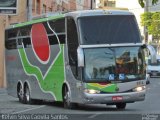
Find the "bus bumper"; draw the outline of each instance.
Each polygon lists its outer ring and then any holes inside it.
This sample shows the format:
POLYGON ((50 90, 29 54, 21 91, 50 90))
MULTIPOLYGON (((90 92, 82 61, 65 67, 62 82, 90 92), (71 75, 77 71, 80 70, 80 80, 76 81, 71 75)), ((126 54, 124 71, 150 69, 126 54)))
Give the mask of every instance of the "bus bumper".
POLYGON ((100 104, 98 103, 103 104, 112 104, 120 102, 131 103, 137 101, 143 101, 145 98, 145 90, 144 90, 140 92, 131 92, 125 93, 105 94, 94 94, 84 93, 84 97, 83 102, 85 104, 100 104))

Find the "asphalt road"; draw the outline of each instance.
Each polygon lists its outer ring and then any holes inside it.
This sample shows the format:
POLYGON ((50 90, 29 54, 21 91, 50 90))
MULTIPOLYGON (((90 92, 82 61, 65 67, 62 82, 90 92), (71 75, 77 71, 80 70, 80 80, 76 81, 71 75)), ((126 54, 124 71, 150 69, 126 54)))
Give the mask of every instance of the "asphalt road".
MULTIPOLYGON (((64 109, 62 105, 62 103, 56 103, 44 102, 40 104, 34 105, 25 105, 18 102, 18 99, 7 95, 5 90, 0 90, 0 112, 2 115, 1 117, 0 115, 0 119, 10 119, 8 115, 7 117, 6 114, 17 115, 24 115, 22 116, 18 116, 19 120, 20 119, 24 119, 31 118, 33 119, 37 117, 36 115, 38 114, 42 114, 44 115, 39 118, 46 119, 57 119, 57 120, 61 119, 86 120, 84 119, 101 120, 160 120, 160 78, 151 78, 150 80, 151 84, 147 85, 147 92, 145 101, 127 104, 127 106, 125 110, 117 110, 115 106, 107 106, 102 104, 94 105, 79 105, 79 107, 73 110, 64 109)), ((16 118, 17 116, 10 116, 16 118)))

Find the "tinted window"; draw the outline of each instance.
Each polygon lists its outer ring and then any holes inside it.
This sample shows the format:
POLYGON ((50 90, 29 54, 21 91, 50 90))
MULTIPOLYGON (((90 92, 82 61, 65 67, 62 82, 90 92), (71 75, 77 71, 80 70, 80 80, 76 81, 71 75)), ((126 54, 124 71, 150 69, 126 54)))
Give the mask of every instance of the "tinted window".
POLYGON ((5 45, 7 49, 16 49, 17 47, 16 39, 11 39, 13 40, 9 40, 5 42, 5 45))
POLYGON ((78 37, 76 25, 74 19, 70 18, 67 18, 67 35, 68 49, 69 63, 71 67, 73 73, 76 78, 78 74, 77 59, 77 55, 78 41, 78 37))
POLYGON ((7 38, 12 38, 17 37, 17 36, 19 29, 17 28, 18 29, 13 29, 7 30, 6 35, 9 37, 7 38))
POLYGON ((54 20, 47 22, 49 23, 45 22, 42 24, 45 26, 46 32, 47 32, 50 44, 51 45, 58 44, 58 41, 56 36, 53 32, 53 31, 57 34, 61 44, 65 44, 65 19, 60 19, 56 20, 54 22, 54 20))
MULTIPOLYGON (((29 26, 26 26, 18 28, 7 30, 6 31, 5 35, 6 39, 6 43, 5 41, 6 47, 7 49, 11 49, 22 48, 22 41, 23 43, 25 48, 31 47, 31 31, 32 25, 27 25, 29 26)), ((54 31, 58 36, 59 40, 61 44, 65 44, 65 19, 61 19, 57 20, 53 20, 48 22, 44 22, 42 23, 44 26, 47 33, 47 37, 48 35, 50 45, 58 44, 58 41, 56 36, 53 32, 52 30, 54 30, 54 31)))
POLYGON ((27 27, 20 28, 20 36, 30 36, 31 28, 31 26, 27 26, 27 27))
POLYGON ((109 15, 107 16, 99 16, 87 17, 79 18, 79 22, 81 34, 81 44, 104 44, 129 43, 134 43, 141 42, 140 37, 139 30, 134 16, 132 15, 109 15))
POLYGON ((53 28, 56 33, 60 33, 65 32, 65 19, 59 19, 57 20, 49 21, 50 26, 53 28))

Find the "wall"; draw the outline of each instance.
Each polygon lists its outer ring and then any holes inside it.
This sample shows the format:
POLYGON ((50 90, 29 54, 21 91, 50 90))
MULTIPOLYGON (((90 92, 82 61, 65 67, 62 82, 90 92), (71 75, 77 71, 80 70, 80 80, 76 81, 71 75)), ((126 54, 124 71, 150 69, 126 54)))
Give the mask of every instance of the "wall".
POLYGON ((38 16, 45 13, 49 12, 55 11, 56 1, 54 0, 32 0, 32 16, 35 17, 33 16, 38 16), (44 11, 44 5, 46 8, 45 12, 44 11))
POLYGON ((1 41, 0 48, 0 88, 6 86, 6 84, 4 82, 4 36, 5 22, 5 16, 0 16, 0 29, 1 27, 0 34, 0 41, 1 39, 0 43, 1 41))

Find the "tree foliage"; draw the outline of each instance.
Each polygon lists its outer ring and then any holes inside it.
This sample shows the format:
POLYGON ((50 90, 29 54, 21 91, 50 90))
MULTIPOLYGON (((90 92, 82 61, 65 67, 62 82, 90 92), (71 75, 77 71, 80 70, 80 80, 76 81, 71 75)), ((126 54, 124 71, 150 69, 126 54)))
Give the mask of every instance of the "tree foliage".
POLYGON ((146 26, 148 31, 148 33, 152 35, 160 40, 160 12, 156 12, 152 13, 151 12, 147 12, 141 15, 141 24, 142 26, 146 26))
MULTIPOLYGON (((138 0, 138 1, 142 8, 144 8, 145 4, 145 1, 144 3, 145 0, 138 0)), ((152 0, 152 5, 154 5, 160 0, 152 0)))
POLYGON ((146 12, 142 14, 141 17, 141 25, 144 26, 150 26, 151 24, 152 17, 153 13, 149 12, 146 12))

